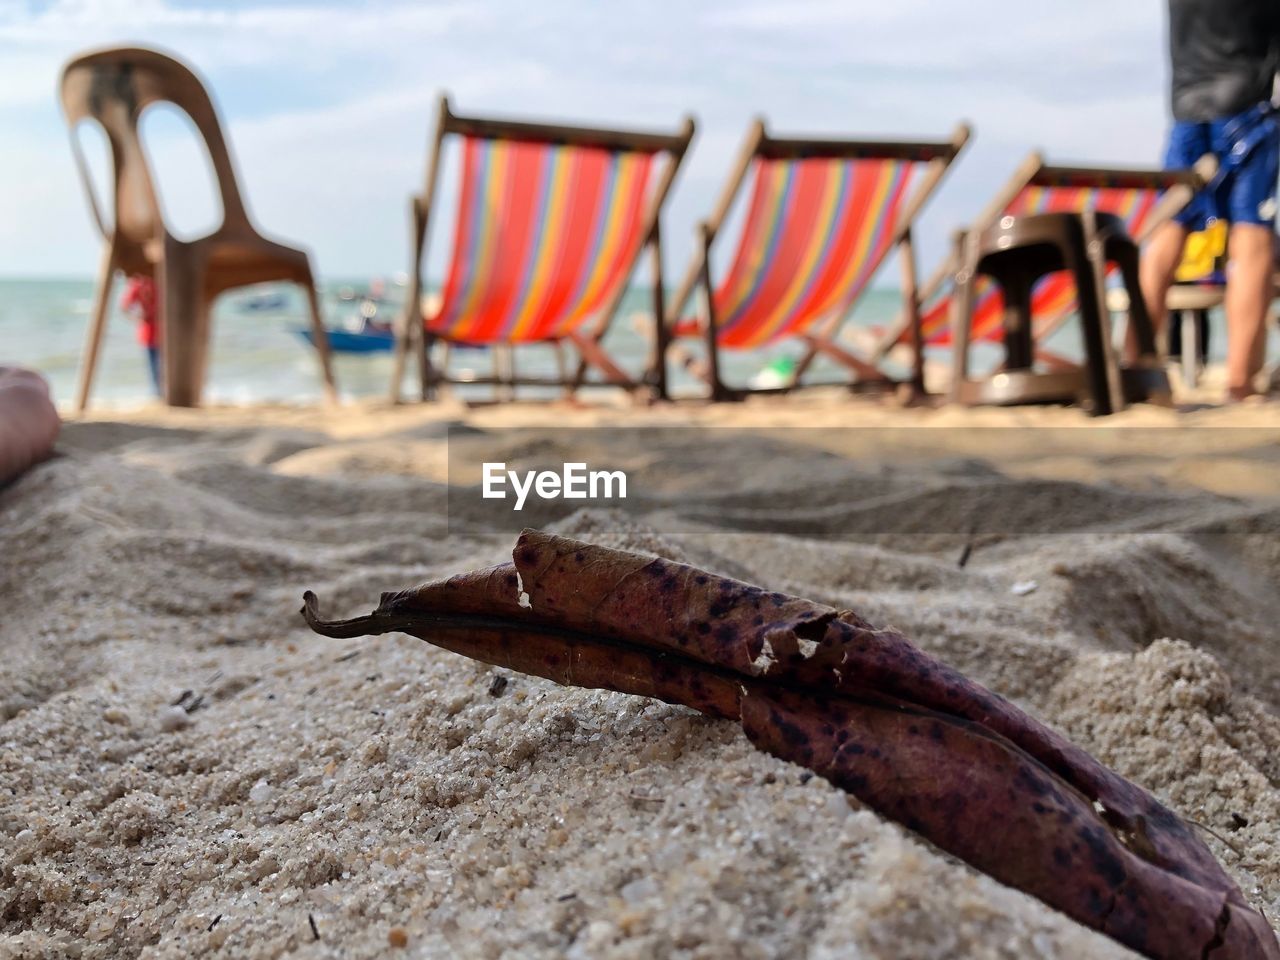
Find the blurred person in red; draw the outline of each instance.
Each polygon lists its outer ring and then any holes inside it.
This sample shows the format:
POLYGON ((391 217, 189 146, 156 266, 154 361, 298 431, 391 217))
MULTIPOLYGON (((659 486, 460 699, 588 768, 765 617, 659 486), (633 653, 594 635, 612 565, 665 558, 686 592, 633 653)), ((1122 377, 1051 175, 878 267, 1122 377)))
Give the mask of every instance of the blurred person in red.
POLYGON ((157 397, 163 394, 162 370, 160 350, 157 295, 156 285, 152 277, 139 274, 130 277, 121 299, 120 306, 123 311, 134 316, 137 323, 137 335, 139 343, 146 351, 153 387, 157 397))

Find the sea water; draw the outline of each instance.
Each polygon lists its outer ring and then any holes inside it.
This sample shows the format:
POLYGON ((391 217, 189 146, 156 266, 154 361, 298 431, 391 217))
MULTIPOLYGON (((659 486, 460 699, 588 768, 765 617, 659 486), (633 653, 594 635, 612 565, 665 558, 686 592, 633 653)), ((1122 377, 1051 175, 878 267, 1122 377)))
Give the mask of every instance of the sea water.
MULTIPOLYGON (((215 301, 206 401, 220 404, 313 403, 322 396, 316 353, 298 333, 308 324, 301 290, 288 284, 227 293, 215 301), (284 295, 281 304, 255 310, 254 299, 266 292, 284 295)), ((18 364, 40 370, 50 381, 58 403, 71 404, 92 307, 93 282, 87 279, 0 279, 0 364, 18 364)), ((117 308, 121 285, 117 285, 93 388, 93 405, 107 408, 139 405, 153 398, 144 349, 138 345, 133 321, 117 308)), ((625 294, 605 340, 605 347, 624 370, 637 377, 649 363, 652 326, 651 292, 635 287, 625 294)), ((875 288, 864 295, 841 337, 853 352, 863 354, 877 332, 893 325, 902 307, 898 291, 875 288)), ((385 396, 393 367, 390 353, 375 354, 335 354, 335 376, 345 397, 385 396)), ((784 343, 759 351, 721 351, 725 381, 740 385, 782 356, 795 358, 801 351, 795 343, 784 343)), ((355 280, 330 282, 321 289, 321 308, 327 326, 358 326, 358 303, 339 298, 345 288, 363 288, 367 283, 355 280)), ((521 375, 551 376, 558 368, 552 347, 533 344, 516 352, 516 368, 521 375)), ((453 370, 469 369, 479 375, 491 374, 494 360, 489 351, 455 350, 450 364, 453 370)), ((678 361, 669 365, 672 388, 676 393, 698 393, 701 385, 678 361)), ((1067 324, 1053 337, 1052 348, 1071 358, 1080 355, 1072 324, 1067 324)), ((390 320, 400 311, 405 290, 390 284, 378 318, 390 320)), ((847 375, 827 359, 819 359, 810 370, 814 380, 839 381, 847 375)), ((996 353, 987 345, 976 358, 978 370, 994 360, 996 353)), ((1214 357, 1220 359, 1224 345, 1220 323, 1215 323, 1214 357)), ((485 397, 491 388, 475 386, 462 391, 465 396, 485 397)), ((701 357, 701 342, 687 341, 688 352, 701 357)), ((906 373, 890 364, 891 373, 906 373)), ((932 359, 946 361, 945 352, 932 359)))

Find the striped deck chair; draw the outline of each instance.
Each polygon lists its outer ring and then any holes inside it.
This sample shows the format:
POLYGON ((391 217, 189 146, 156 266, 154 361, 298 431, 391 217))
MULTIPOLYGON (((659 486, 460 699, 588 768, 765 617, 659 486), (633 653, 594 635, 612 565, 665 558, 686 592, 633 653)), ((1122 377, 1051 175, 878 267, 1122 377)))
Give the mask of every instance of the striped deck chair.
POLYGON ((663 315, 659 214, 695 130, 691 116, 671 134, 584 128, 457 116, 443 96, 423 194, 412 198, 413 255, 407 306, 398 326, 391 396, 398 401, 408 351, 416 347, 422 395, 427 400, 440 383, 565 386, 613 385, 635 390, 647 386, 665 395, 665 383, 653 381, 651 369, 640 379, 627 375, 600 345, 644 247, 652 249, 655 274, 655 326, 663 315), (451 375, 430 365, 432 342, 501 348, 538 343, 574 345, 580 358, 573 375, 562 367, 558 378, 517 377, 514 367, 490 377, 451 375), (424 314, 422 272, 429 218, 444 140, 453 134, 461 141, 461 179, 451 264, 438 306, 424 314), (602 381, 587 378, 591 367, 603 373, 602 381))
MULTIPOLYGON (((1140 244, 1159 226, 1178 214, 1213 173, 1205 168, 1181 171, 1049 166, 1040 153, 1032 153, 969 228, 977 233, 995 224, 1001 217, 1053 212, 1081 212, 1090 209, 1119 216, 1125 223, 1127 232, 1140 244)), ((924 346, 947 346, 952 345, 950 280, 958 266, 954 251, 928 279, 920 290, 924 305, 919 328, 924 346)), ((1043 341, 1076 312, 1076 290, 1068 272, 1046 276, 1033 293, 1034 338, 1043 341)), ((1003 301, 998 289, 988 281, 980 280, 974 311, 971 342, 998 341, 1003 337, 1003 301)), ((912 320, 904 314, 874 352, 875 360, 881 361, 895 345, 910 343, 912 320)), ((1038 355, 1056 365, 1065 363, 1037 347, 1038 355)))
POLYGON ((708 360, 703 374, 716 401, 754 392, 783 392, 810 385, 801 380, 819 353, 850 370, 850 386, 890 384, 887 374, 834 341, 838 330, 890 252, 900 246, 903 258, 904 296, 909 314, 916 312, 915 260, 911 234, 913 222, 970 136, 968 128, 960 125, 950 141, 931 143, 776 138, 768 133, 762 120, 754 124, 710 220, 700 226, 701 243, 672 301, 664 334, 671 339, 696 336, 705 340, 708 360), (799 339, 807 345, 786 386, 770 390, 730 389, 720 377, 719 350, 755 350, 786 339, 799 339), (713 285, 709 265, 711 245, 749 174, 753 183, 736 254, 722 283, 713 285), (699 283, 706 293, 702 317, 682 320, 684 309, 699 283))

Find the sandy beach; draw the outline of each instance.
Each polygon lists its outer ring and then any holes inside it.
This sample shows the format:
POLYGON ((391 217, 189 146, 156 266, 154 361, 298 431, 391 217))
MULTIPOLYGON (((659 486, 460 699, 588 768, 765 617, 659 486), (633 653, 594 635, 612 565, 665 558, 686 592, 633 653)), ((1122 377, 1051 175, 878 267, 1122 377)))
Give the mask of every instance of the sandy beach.
POLYGON ((0 494, 0 957, 375 957, 389 952, 422 957, 1125 957, 1126 949, 949 857, 815 777, 752 749, 737 727, 654 701, 558 686, 478 664, 398 634, 360 642, 313 636, 297 614, 303 589, 315 589, 335 617, 367 612, 382 592, 505 559, 512 537, 450 532, 449 466, 534 452, 551 462, 582 452, 573 427, 592 427, 590 459, 627 468, 638 505, 629 513, 582 510, 550 524, 558 533, 675 558, 894 624, 921 646, 1040 717, 1196 824, 1252 904, 1280 921, 1280 429, 1274 404, 1190 412, 1137 407, 1102 424, 1071 410, 912 410, 821 394, 802 399, 646 410, 601 406, 262 408, 116 413, 66 424, 58 456, 0 494), (711 445, 703 432, 672 430, 654 447, 637 445, 629 426, 726 428, 711 445))

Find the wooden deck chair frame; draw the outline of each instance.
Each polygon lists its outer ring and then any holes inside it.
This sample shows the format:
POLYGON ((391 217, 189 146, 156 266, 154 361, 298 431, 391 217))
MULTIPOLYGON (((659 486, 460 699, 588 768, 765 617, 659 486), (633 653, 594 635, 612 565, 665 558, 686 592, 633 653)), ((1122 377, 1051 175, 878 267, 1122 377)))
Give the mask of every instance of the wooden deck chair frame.
MULTIPOLYGON (((1034 151, 1026 157, 1003 187, 998 191, 967 228, 956 232, 978 234, 995 224, 1010 204, 1028 187, 1061 185, 1120 186, 1147 186, 1166 190, 1134 239, 1140 247, 1155 230, 1178 214, 1216 173, 1216 163, 1212 157, 1205 157, 1191 170, 1171 171, 1148 168, 1050 165, 1039 151, 1034 151)), ((920 304, 926 304, 939 294, 960 268, 960 243, 953 241, 947 255, 919 288, 920 304)), ((873 359, 881 363, 908 330, 918 329, 919 319, 904 311, 875 347, 873 359)), ((1050 322, 1037 336, 1043 340, 1068 319, 1069 315, 1050 322)), ((917 366, 921 364, 922 345, 914 335, 911 344, 917 366)), ((1045 356, 1052 363, 1060 363, 1059 357, 1045 356)))
POLYGON ((518 386, 560 386, 570 395, 583 386, 617 386, 632 390, 649 387, 661 399, 668 395, 665 374, 657 360, 657 350, 641 379, 630 377, 613 360, 601 345, 644 249, 650 252, 654 282, 653 305, 656 327, 661 329, 664 312, 663 276, 660 219, 663 206, 695 133, 695 120, 687 114, 676 133, 600 128, 458 115, 453 111, 447 94, 440 96, 436 126, 429 153, 424 191, 410 197, 411 255, 407 304, 397 324, 390 400, 398 404, 409 350, 417 355, 421 400, 432 399, 440 384, 483 384, 512 390, 518 386), (443 337, 426 330, 422 307, 423 269, 444 141, 450 134, 516 141, 668 154, 668 161, 658 178, 644 215, 643 240, 619 284, 590 330, 573 332, 566 337, 580 353, 576 372, 570 375, 563 365, 562 343, 558 340, 544 341, 554 346, 561 375, 553 379, 517 375, 512 355, 489 376, 449 377, 447 369, 434 370, 429 359, 432 342, 443 337), (589 380, 586 375, 592 366, 602 372, 604 381, 589 380))
POLYGON ((327 336, 321 320, 318 299, 308 253, 263 237, 252 223, 239 189, 232 157, 207 88, 189 67, 164 53, 144 48, 109 48, 81 54, 63 66, 59 95, 70 131, 74 159, 96 223, 105 240, 75 400, 78 411, 87 409, 110 306, 115 273, 154 275, 157 284, 163 356, 163 397, 170 406, 199 406, 207 368, 211 301, 224 290, 270 281, 294 282, 304 288, 327 400, 337 401, 327 336), (166 227, 137 126, 145 109, 155 103, 170 103, 187 114, 205 144, 216 178, 224 218, 211 234, 191 241, 178 240, 166 227), (75 130, 85 119, 98 122, 110 144, 114 216, 107 226, 75 130))
MULTIPOLYGON (((732 388, 724 383, 720 369, 714 297, 715 288, 710 267, 711 248, 744 185, 755 159, 854 158, 913 159, 930 154, 924 179, 905 202, 881 263, 896 246, 900 252, 905 316, 918 318, 921 299, 918 290, 913 232, 915 221, 972 135, 969 125, 958 124, 950 140, 943 142, 922 142, 778 137, 769 134, 765 119, 759 117, 752 125, 709 218, 699 225, 694 256, 671 300, 659 343, 664 367, 674 331, 690 298, 700 285, 703 291, 701 332, 708 350, 705 374, 713 401, 740 399, 751 393, 787 393, 803 387, 825 385, 803 382, 803 376, 819 354, 827 356, 851 372, 850 388, 865 384, 881 385, 893 382, 883 370, 836 343, 834 338, 861 298, 861 292, 845 310, 820 322, 814 330, 802 336, 807 348, 792 374, 790 383, 776 388, 732 388)), ((913 390, 923 390, 923 368, 917 365, 910 378, 913 390)))

